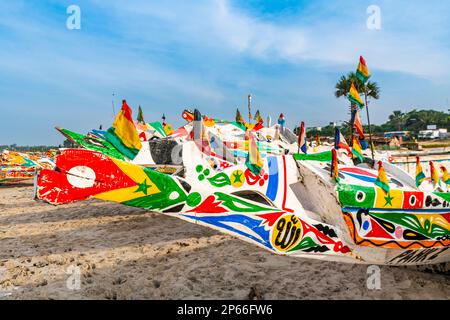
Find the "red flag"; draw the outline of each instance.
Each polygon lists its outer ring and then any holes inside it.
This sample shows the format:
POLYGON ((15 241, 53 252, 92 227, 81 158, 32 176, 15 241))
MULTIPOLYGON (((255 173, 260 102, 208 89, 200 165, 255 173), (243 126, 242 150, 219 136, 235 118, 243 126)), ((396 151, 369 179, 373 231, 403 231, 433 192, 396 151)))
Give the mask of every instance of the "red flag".
POLYGON ((360 140, 364 140, 365 136, 364 135, 362 124, 359 114, 359 111, 357 110, 355 110, 354 123, 354 127, 357 131, 360 138, 360 140))

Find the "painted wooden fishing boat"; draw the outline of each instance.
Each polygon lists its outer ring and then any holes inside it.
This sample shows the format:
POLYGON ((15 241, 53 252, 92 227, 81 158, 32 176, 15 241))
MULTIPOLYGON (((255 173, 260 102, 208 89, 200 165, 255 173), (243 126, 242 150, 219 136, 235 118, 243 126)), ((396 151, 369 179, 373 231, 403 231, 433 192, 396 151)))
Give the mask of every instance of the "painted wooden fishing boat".
POLYGON ((315 154, 267 155, 263 160, 263 167, 259 175, 252 173, 244 163, 226 163, 222 166, 213 166, 210 160, 193 140, 182 143, 179 155, 181 169, 166 173, 118 159, 96 151, 80 149, 65 149, 55 158, 56 166, 55 170, 43 169, 38 173, 35 186, 35 198, 57 205, 93 198, 146 209, 212 228, 252 243, 276 254, 343 262, 396 265, 412 265, 437 263, 450 261, 450 193, 424 192, 416 189, 411 177, 398 175, 394 166, 385 165, 391 189, 388 195, 374 184, 378 172, 363 165, 355 166, 343 161, 339 166, 339 183, 330 178, 331 151, 315 154))
POLYGON ((447 148, 439 148, 439 149, 423 151, 405 151, 401 152, 397 151, 383 152, 376 152, 376 158, 385 161, 387 161, 393 164, 407 172, 411 175, 415 174, 416 157, 419 157, 421 163, 423 167, 424 173, 428 176, 430 172, 427 164, 431 161, 440 165, 449 166, 450 164, 450 150, 447 148))
POLYGON ((50 158, 44 157, 34 156, 23 153, 5 150, 0 155, 0 184, 19 184, 33 183, 36 168, 54 168, 54 163, 50 158))

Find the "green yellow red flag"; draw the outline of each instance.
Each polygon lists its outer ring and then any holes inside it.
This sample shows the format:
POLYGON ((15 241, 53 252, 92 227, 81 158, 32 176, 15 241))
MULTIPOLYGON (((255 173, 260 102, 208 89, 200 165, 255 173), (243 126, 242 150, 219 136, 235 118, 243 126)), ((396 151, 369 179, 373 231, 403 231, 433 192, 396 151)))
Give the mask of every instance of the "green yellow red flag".
POLYGON ((105 135, 105 139, 111 143, 117 149, 124 155, 128 158, 132 160, 135 158, 142 146, 140 139, 132 118, 132 113, 131 108, 127 105, 126 100, 123 100, 122 107, 113 124, 112 127, 108 129, 105 135))
POLYGON ((360 58, 357 68, 356 74, 357 78, 364 82, 365 83, 370 77, 371 76, 367 66, 365 60, 361 55, 360 58))

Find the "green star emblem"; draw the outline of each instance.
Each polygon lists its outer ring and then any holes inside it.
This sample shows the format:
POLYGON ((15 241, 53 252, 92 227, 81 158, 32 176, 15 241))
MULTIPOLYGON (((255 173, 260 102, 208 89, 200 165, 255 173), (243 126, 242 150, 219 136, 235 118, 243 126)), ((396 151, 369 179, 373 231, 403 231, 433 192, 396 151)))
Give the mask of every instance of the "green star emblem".
POLYGON ((242 173, 235 172, 233 175, 234 179, 234 182, 232 183, 241 182, 242 182, 241 176, 242 178, 242 173))
POLYGON ((384 198, 386 202, 384 206, 387 206, 389 204, 391 207, 392 205, 392 201, 394 198, 395 197, 391 197, 390 194, 390 193, 385 197, 384 198))
POLYGON ((146 179, 140 184, 138 184, 138 189, 134 192, 136 193, 141 191, 142 192, 146 195, 148 194, 147 191, 149 187, 150 189, 151 185, 148 185, 146 179))

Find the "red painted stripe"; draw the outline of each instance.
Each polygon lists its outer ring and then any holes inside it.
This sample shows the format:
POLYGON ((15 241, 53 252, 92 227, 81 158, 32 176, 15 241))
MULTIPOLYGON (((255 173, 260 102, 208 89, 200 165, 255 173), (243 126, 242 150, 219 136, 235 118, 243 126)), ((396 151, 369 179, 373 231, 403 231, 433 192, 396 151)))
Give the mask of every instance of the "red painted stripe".
POLYGON ((348 172, 353 173, 359 174, 372 177, 377 178, 377 175, 375 175, 369 172, 359 168, 340 168, 340 171, 348 172))

